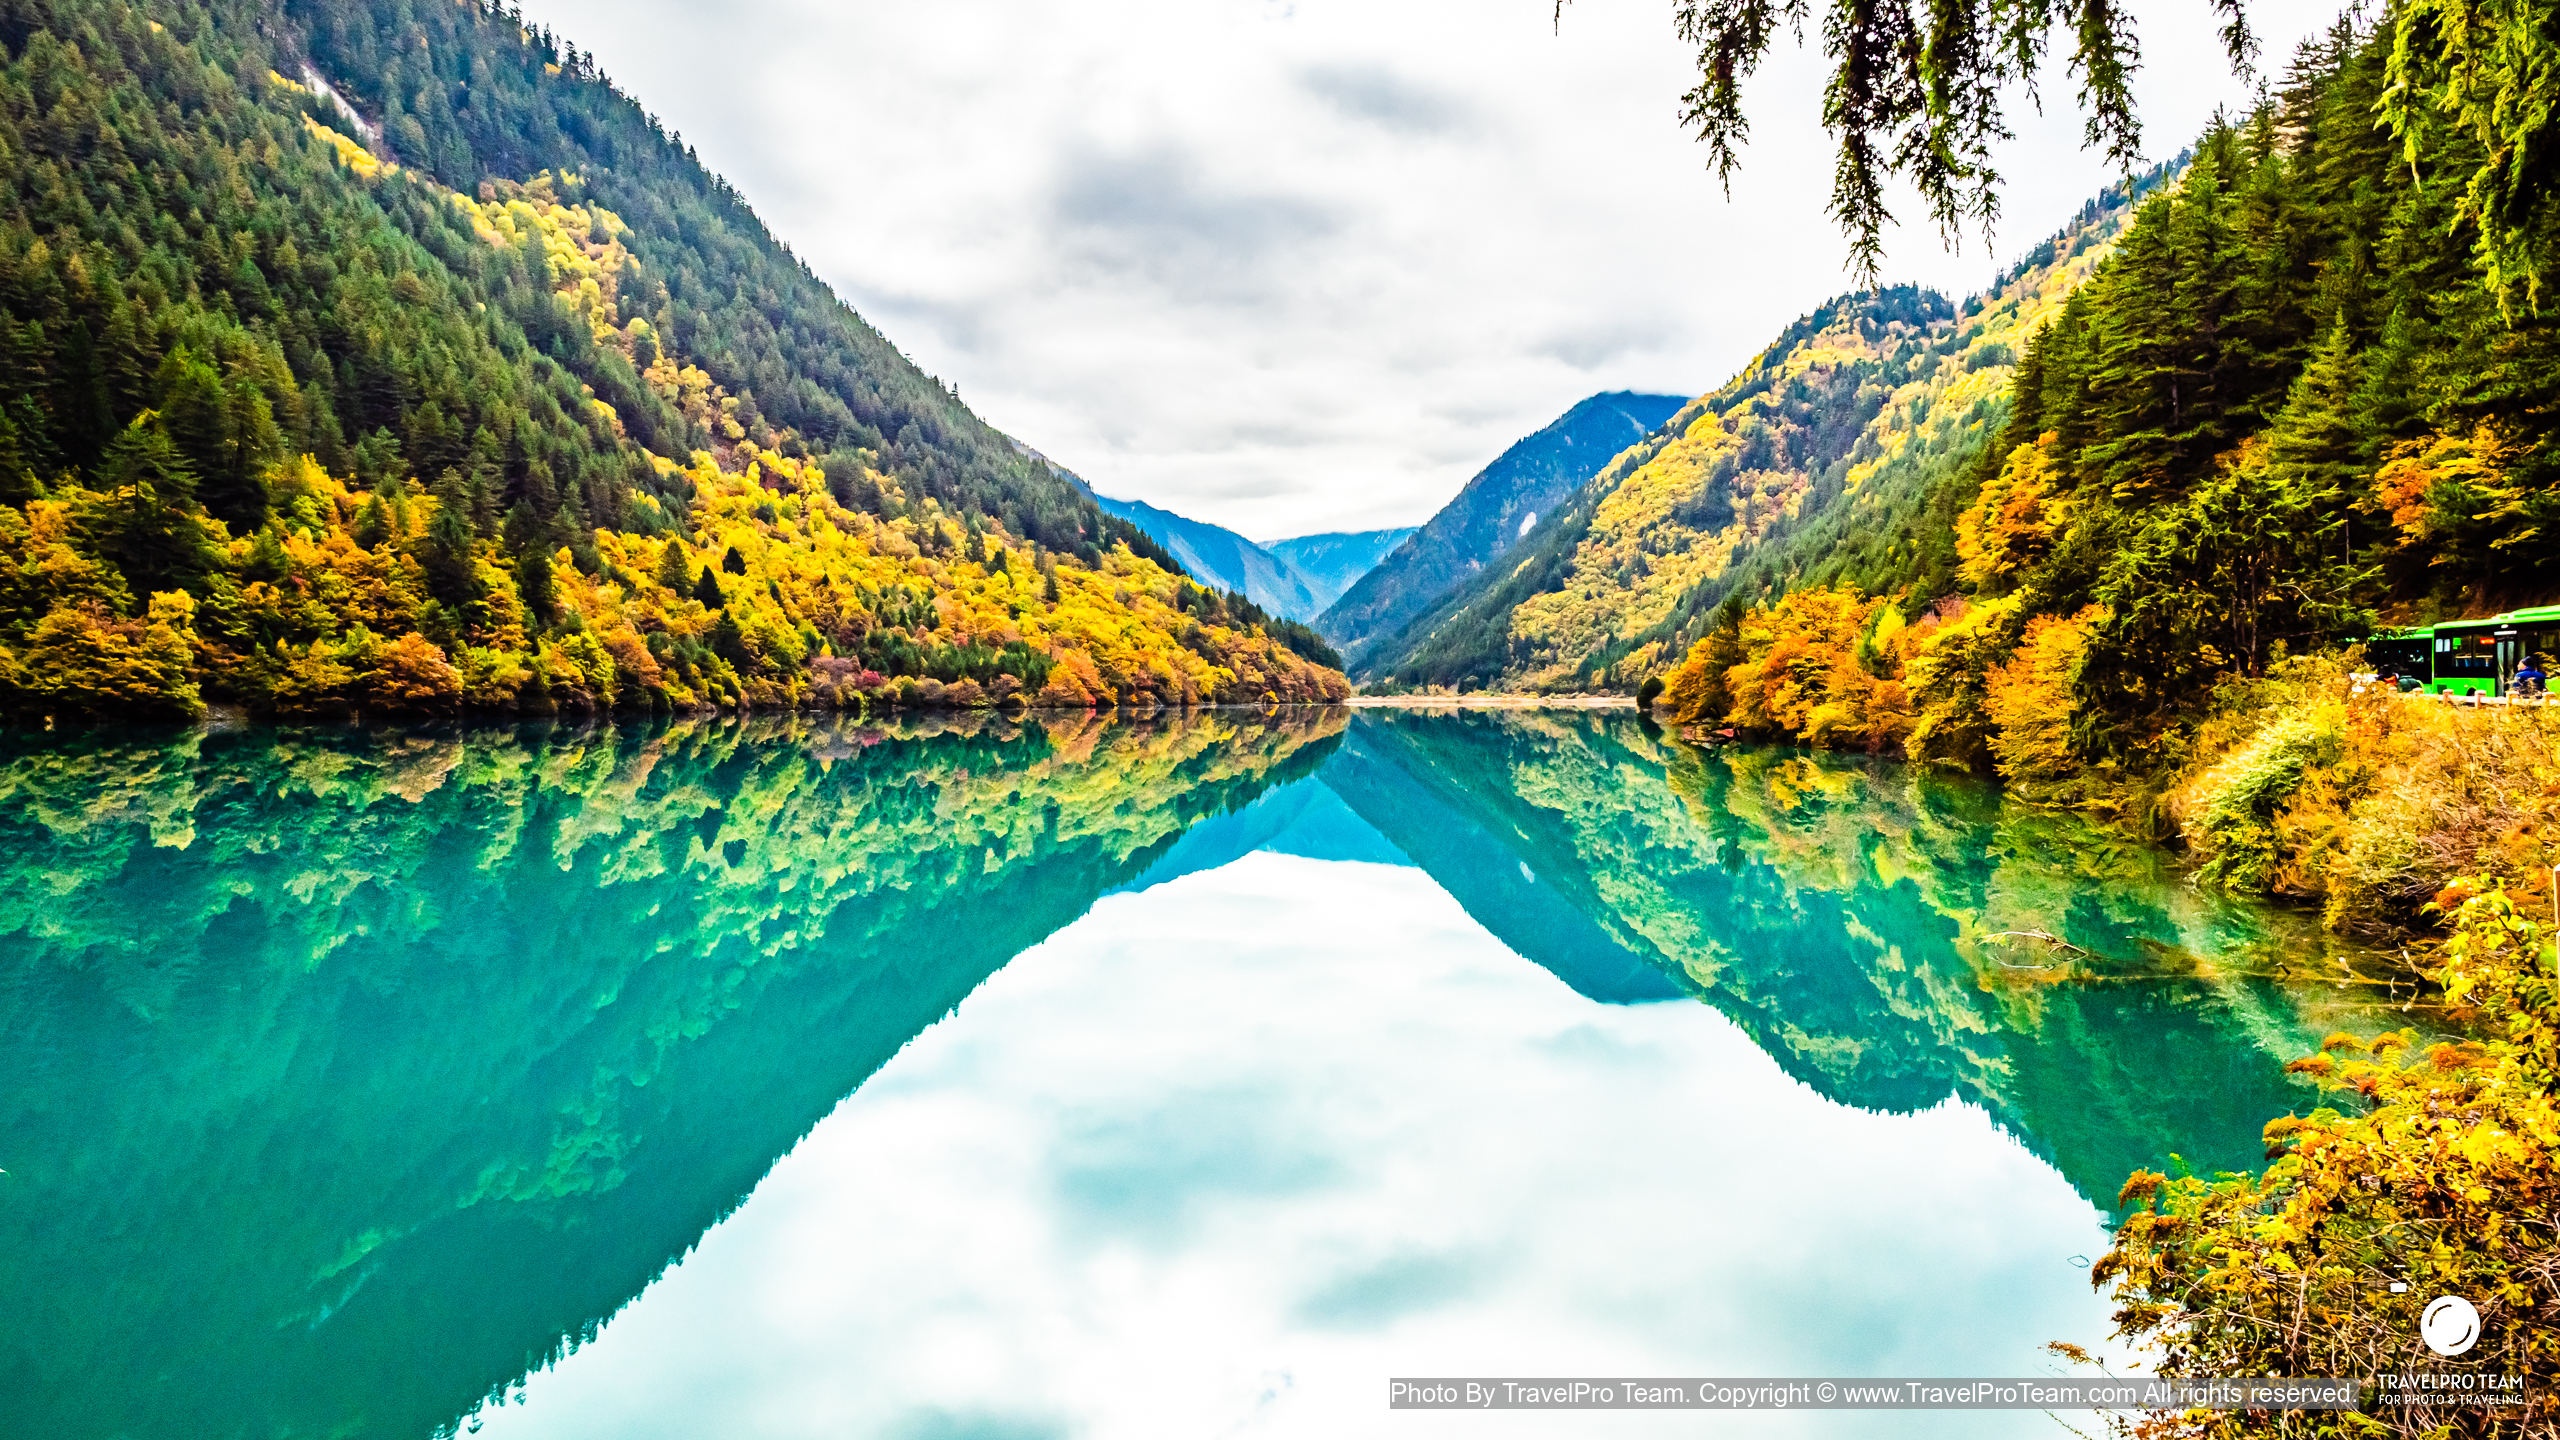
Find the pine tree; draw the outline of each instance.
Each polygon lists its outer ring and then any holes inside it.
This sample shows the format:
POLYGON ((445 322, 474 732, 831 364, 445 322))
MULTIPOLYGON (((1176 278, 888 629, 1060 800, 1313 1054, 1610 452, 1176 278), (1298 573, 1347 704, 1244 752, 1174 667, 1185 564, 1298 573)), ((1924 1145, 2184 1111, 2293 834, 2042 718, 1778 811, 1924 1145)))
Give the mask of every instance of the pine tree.
POLYGON ((155 384, 160 400, 159 413, 171 439, 199 476, 215 475, 229 469, 236 441, 229 402, 218 371, 184 346, 172 350, 160 366, 155 384))
POLYGON ((392 538, 396 532, 395 520, 382 492, 378 490, 370 495, 358 513, 351 535, 355 544, 364 549, 371 550, 380 547, 392 538))
POLYGON ((132 592, 139 596, 198 587, 222 563, 191 504, 196 478, 153 412, 145 411, 111 440, 100 463, 101 477, 114 493, 113 503, 97 511, 100 527, 91 539, 98 555, 121 572, 132 592))
POLYGON ((157 367, 145 347, 137 307, 124 302, 121 290, 112 290, 109 297, 109 319, 99 341, 99 358, 107 392, 117 415, 127 417, 149 406, 155 387, 153 380, 157 367))
POLYGON ((100 479, 110 488, 146 486, 163 500, 178 503, 194 499, 199 479, 188 457, 178 448, 158 413, 147 410, 136 416, 109 444, 100 464, 100 479))
POLYGON ((449 606, 461 607, 482 598, 474 563, 474 536, 469 517, 469 485, 457 468, 447 467, 431 492, 437 504, 419 546, 418 557, 432 595, 449 606))
POLYGON ((526 549, 518 560, 517 571, 519 594, 528 614, 547 627, 557 619, 557 604, 554 587, 553 558, 548 550, 535 546, 526 549))
POLYGON ((712 650, 740 670, 748 669, 753 660, 745 641, 743 629, 733 614, 723 608, 713 627, 709 639, 712 650))
POLYGON ((398 438, 386 427, 378 427, 354 445, 352 469, 359 483, 370 489, 377 489, 387 482, 396 483, 408 477, 409 467, 398 438))
POLYGON ((2341 506, 2360 481, 2371 475, 2379 459, 2379 446, 2356 403, 2364 377, 2359 353, 2341 315, 2326 331, 2268 430, 2266 462, 2277 482, 2300 494, 2316 496, 2323 507, 2341 506))
POLYGON ((203 501, 210 512, 243 530, 263 523, 270 501, 264 472, 282 453, 283 439, 266 398, 252 380, 244 375, 233 380, 227 398, 230 444, 219 465, 204 470, 203 501))
POLYGON ((41 484, 27 458, 18 427, 5 407, 0 407, 0 503, 20 504, 41 494, 41 484))

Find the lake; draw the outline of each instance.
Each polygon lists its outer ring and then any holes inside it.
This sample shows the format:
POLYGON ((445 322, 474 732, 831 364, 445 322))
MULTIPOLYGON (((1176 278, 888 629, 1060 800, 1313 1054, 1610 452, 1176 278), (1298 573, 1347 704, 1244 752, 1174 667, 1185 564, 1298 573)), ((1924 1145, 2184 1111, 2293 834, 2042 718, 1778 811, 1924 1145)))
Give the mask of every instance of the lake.
POLYGON ((2087 1273, 2134 1167, 2255 1168, 2263 1122, 2311 1101, 2281 1068, 2333 1027, 2372 1029, 2351 991, 2308 979, 2328 944, 2302 918, 2198 891, 2159 854, 1960 777, 1789 750, 1695 750, 1627 712, 1334 712, 858 724, 802 720, 431 730, 216 728, 170 736, 26 741, 0 752, 0 1170, 0 1400, 11 1433, 65 1437, 958 1437, 1485 1434, 2062 1435, 2038 1414, 1545 1415, 1388 1412, 1390 1376, 2057 1375, 2054 1339, 2118 1355, 2087 1273))

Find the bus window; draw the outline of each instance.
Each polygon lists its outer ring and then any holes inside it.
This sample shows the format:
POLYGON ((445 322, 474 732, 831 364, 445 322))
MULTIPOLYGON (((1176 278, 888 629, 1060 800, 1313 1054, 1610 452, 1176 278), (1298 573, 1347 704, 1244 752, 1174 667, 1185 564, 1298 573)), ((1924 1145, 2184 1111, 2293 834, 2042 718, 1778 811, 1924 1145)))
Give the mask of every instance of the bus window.
POLYGON ((2424 639, 2373 639, 2365 642, 2364 647, 2367 661, 2378 675, 2387 678, 2407 677, 2423 682, 2431 678, 2429 663, 2430 654, 2428 641, 2424 639))
POLYGON ((2485 634, 2453 637, 2438 637, 2435 641, 2435 673, 2438 678, 2459 678, 2494 679, 2497 674, 2497 643, 2493 637, 2485 634))

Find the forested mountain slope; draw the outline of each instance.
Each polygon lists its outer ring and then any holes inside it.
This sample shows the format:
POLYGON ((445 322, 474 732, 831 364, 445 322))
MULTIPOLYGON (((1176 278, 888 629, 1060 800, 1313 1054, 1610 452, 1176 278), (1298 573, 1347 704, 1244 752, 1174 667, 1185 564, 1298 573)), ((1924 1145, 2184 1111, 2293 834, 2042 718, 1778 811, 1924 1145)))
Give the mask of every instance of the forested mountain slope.
MULTIPOLYGON (((2560 317, 2550 306, 2560 225, 2546 188, 2491 217, 2464 183, 2488 160, 2479 131, 2420 120, 2392 130, 2393 30, 2346 23, 2296 56, 2281 87, 2251 114, 2209 131, 2177 185, 2147 200, 2106 261, 2021 353, 2000 430, 1933 485, 1920 565, 1857 552, 1767 577, 1794 590, 1727 613, 1670 678, 1676 715, 1979 764, 2048 795, 2095 800, 2188 771, 2234 740, 2201 730, 2214 703, 2240 707, 2283 658, 2368 635, 2380 620, 2472 614, 2560 599, 2560 317)), ((2312 769, 2345 763, 2346 737, 2270 710, 2267 729, 2200 800, 2199 834, 2225 828, 2261 857, 2247 872, 2271 875, 2278 811, 2312 769), (2215 785, 2270 785, 2233 800, 2215 785)), ((2333 849, 2314 832, 2382 772, 2349 768, 2334 775, 2288 844, 2333 849)), ((2467 849, 2502 826, 2449 820, 2467 849)))
POLYGON ((1400 631, 1531 533, 1538 522, 1617 454, 1639 441, 1681 407, 1682 397, 1611 391, 1585 399, 1544 428, 1514 444, 1476 476, 1424 526, 1351 587, 1317 622, 1317 629, 1343 648, 1354 669, 1373 668, 1371 657, 1394 648, 1400 631))
POLYGON ((1168 556, 984 425, 844 306, 719 182, 573 49, 476 3, 169 1, 138 9, 91 0, 0 3, 0 394, 0 706, 22 715, 191 713, 209 697, 280 711, 499 709, 1037 699, 1057 704, 1317 696, 1340 683, 1268 638, 1257 611, 1189 584, 1168 556))
POLYGON ((1596 474, 1504 561, 1467 581, 1389 642, 1351 657, 1357 673, 1406 685, 1629 689, 1686 651, 1717 602, 1745 577, 1764 573, 1773 554, 1808 554, 1826 565, 1865 556, 1947 566, 1922 512, 1936 477, 1962 467, 2004 419, 2003 396, 2025 340, 2097 266, 2127 217, 2131 200, 2161 183, 2165 169, 2094 200, 2068 227, 1960 309, 1936 293, 1904 287, 1838 297, 1797 322, 1729 384, 1684 406, 1667 425, 1596 474))

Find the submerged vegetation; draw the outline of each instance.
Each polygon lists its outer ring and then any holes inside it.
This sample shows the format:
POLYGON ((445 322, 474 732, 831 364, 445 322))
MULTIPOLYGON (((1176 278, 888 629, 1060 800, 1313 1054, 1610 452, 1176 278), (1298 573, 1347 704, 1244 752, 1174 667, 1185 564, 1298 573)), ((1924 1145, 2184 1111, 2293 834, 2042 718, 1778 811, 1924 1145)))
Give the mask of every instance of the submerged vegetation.
MULTIPOLYGON (((2367 1413, 2309 1412, 2287 1418, 2282 1434, 2312 1436, 2548 1435, 2560 1419, 2560 1240, 2560 1000, 2555 997, 2550 927, 2533 923, 2490 881, 2451 885, 2438 901, 2454 923, 2431 974, 2478 1038, 2427 1042, 2413 1030, 2364 1039, 2338 1033, 2289 1068, 2313 1079, 2338 1102, 2267 1124, 2270 1164, 2260 1176, 2134 1173, 2120 1197, 2134 1212, 2091 1276, 2118 1296, 2118 1335, 2158 1348, 2157 1373, 2198 1377, 2261 1375, 2396 1377, 2415 1371, 2463 1377, 2496 1408, 2397 1407, 2384 1391, 2369 1395, 2367 1413), (2445 1294, 2470 1300, 2481 1317, 2477 1345, 2457 1357, 2430 1353, 2418 1339, 2421 1309, 2445 1294)), ((2267 1419, 2223 1412, 2158 1419, 2134 1433, 2220 1437, 2276 1433, 2267 1419)))
POLYGON ((283 714, 1022 704, 1071 707, 1318 700, 1344 693, 1320 638, 1189 580, 1168 555, 971 415, 826 291, 723 186, 572 49, 480 5, 173 3, 142 12, 86 0, 19 0, 0 9, 0 105, 10 140, 0 151, 0 712, 19 719, 190 716, 218 703, 283 714))

